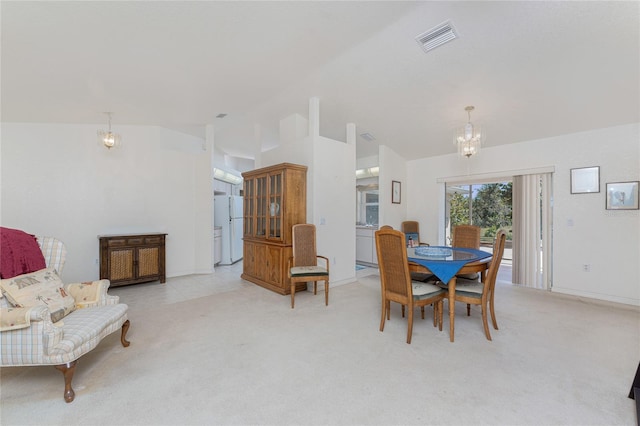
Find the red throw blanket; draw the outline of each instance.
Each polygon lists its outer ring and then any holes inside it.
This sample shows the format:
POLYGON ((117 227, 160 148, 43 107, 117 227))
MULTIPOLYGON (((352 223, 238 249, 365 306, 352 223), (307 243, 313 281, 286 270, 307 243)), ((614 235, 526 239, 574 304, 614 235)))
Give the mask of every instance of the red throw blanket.
POLYGON ((14 277, 20 275, 37 271, 46 268, 45 259, 40 249, 35 236, 19 230, 2 227, 0 227, 0 278, 5 279, 14 277))

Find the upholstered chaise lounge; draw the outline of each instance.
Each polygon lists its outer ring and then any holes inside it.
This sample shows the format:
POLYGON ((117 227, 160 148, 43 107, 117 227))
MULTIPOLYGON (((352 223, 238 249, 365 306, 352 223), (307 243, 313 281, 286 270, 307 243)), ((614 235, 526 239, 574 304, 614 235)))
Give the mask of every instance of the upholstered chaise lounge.
MULTIPOLYGON (((52 365, 63 373, 65 383, 64 398, 67 403, 73 401, 75 394, 71 384, 77 361, 83 355, 95 348, 102 339, 121 328, 121 342, 124 347, 130 346, 125 337, 130 324, 127 318, 128 305, 119 303, 119 297, 106 294, 110 283, 108 279, 84 283, 65 284, 58 290, 66 296, 71 295, 75 303, 70 313, 59 319, 49 306, 16 307, 9 301, 9 297, 0 295, 0 363, 2 367, 23 366, 52 365)), ((38 272, 46 280, 50 276, 58 276, 62 271, 66 252, 63 244, 58 239, 47 237, 38 237, 38 244, 44 256, 47 269, 38 272)), ((27 275, 21 275, 27 279, 32 279, 27 275)), ((7 279, 2 284, 4 289, 7 279)))

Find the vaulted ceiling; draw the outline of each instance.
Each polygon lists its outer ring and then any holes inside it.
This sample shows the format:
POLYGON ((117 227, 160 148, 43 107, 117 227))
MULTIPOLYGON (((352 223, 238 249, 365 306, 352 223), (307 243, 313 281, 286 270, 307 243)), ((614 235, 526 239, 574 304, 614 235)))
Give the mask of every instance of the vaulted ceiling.
POLYGON ((346 123, 356 123, 358 134, 370 133, 376 140, 357 139, 357 157, 375 154, 382 143, 408 159, 453 153, 452 130, 466 121, 465 105, 475 105, 472 122, 482 123, 487 132, 486 146, 494 146, 640 121, 640 2, 571 2, 549 1, 520 2, 282 1, 185 1, 25 2, 1 1, 1 120, 5 122, 64 123, 95 123, 99 129, 106 123, 105 111, 113 111, 113 126, 128 124, 161 126, 204 137, 204 125, 214 123, 216 146, 229 155, 252 158, 256 148, 256 127, 260 128, 262 150, 277 145, 279 121, 294 113, 307 116, 309 97, 320 98, 320 134, 344 141, 346 123), (425 54, 414 37, 448 20, 460 37, 425 54))

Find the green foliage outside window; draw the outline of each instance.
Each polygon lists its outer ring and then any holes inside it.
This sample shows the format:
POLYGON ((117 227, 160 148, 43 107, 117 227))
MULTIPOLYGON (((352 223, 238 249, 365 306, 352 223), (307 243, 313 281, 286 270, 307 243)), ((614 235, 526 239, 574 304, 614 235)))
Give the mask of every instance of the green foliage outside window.
POLYGON ((478 226, 482 229, 481 237, 493 238, 499 229, 504 229, 507 233, 507 239, 512 240, 512 182, 502 183, 476 185, 473 186, 472 191, 473 195, 471 203, 472 214, 470 214, 469 200, 468 195, 457 193, 452 195, 450 201, 450 208, 451 226, 462 224, 472 224, 478 226))
POLYGON ((450 215, 451 225, 454 226, 462 224, 470 224, 470 216, 468 196, 463 195, 459 193, 452 194, 450 201, 450 215))

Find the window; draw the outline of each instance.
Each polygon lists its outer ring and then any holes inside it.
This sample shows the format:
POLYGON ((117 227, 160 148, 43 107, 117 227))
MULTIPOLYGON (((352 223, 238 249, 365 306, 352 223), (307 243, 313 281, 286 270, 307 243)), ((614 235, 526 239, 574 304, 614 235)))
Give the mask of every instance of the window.
POLYGON ((366 225, 378 225, 379 217, 379 197, 377 185, 357 186, 357 224, 366 225))
POLYGON ((378 225, 378 215, 379 209, 378 196, 378 192, 376 189, 375 191, 365 192, 365 208, 366 224, 378 225))

